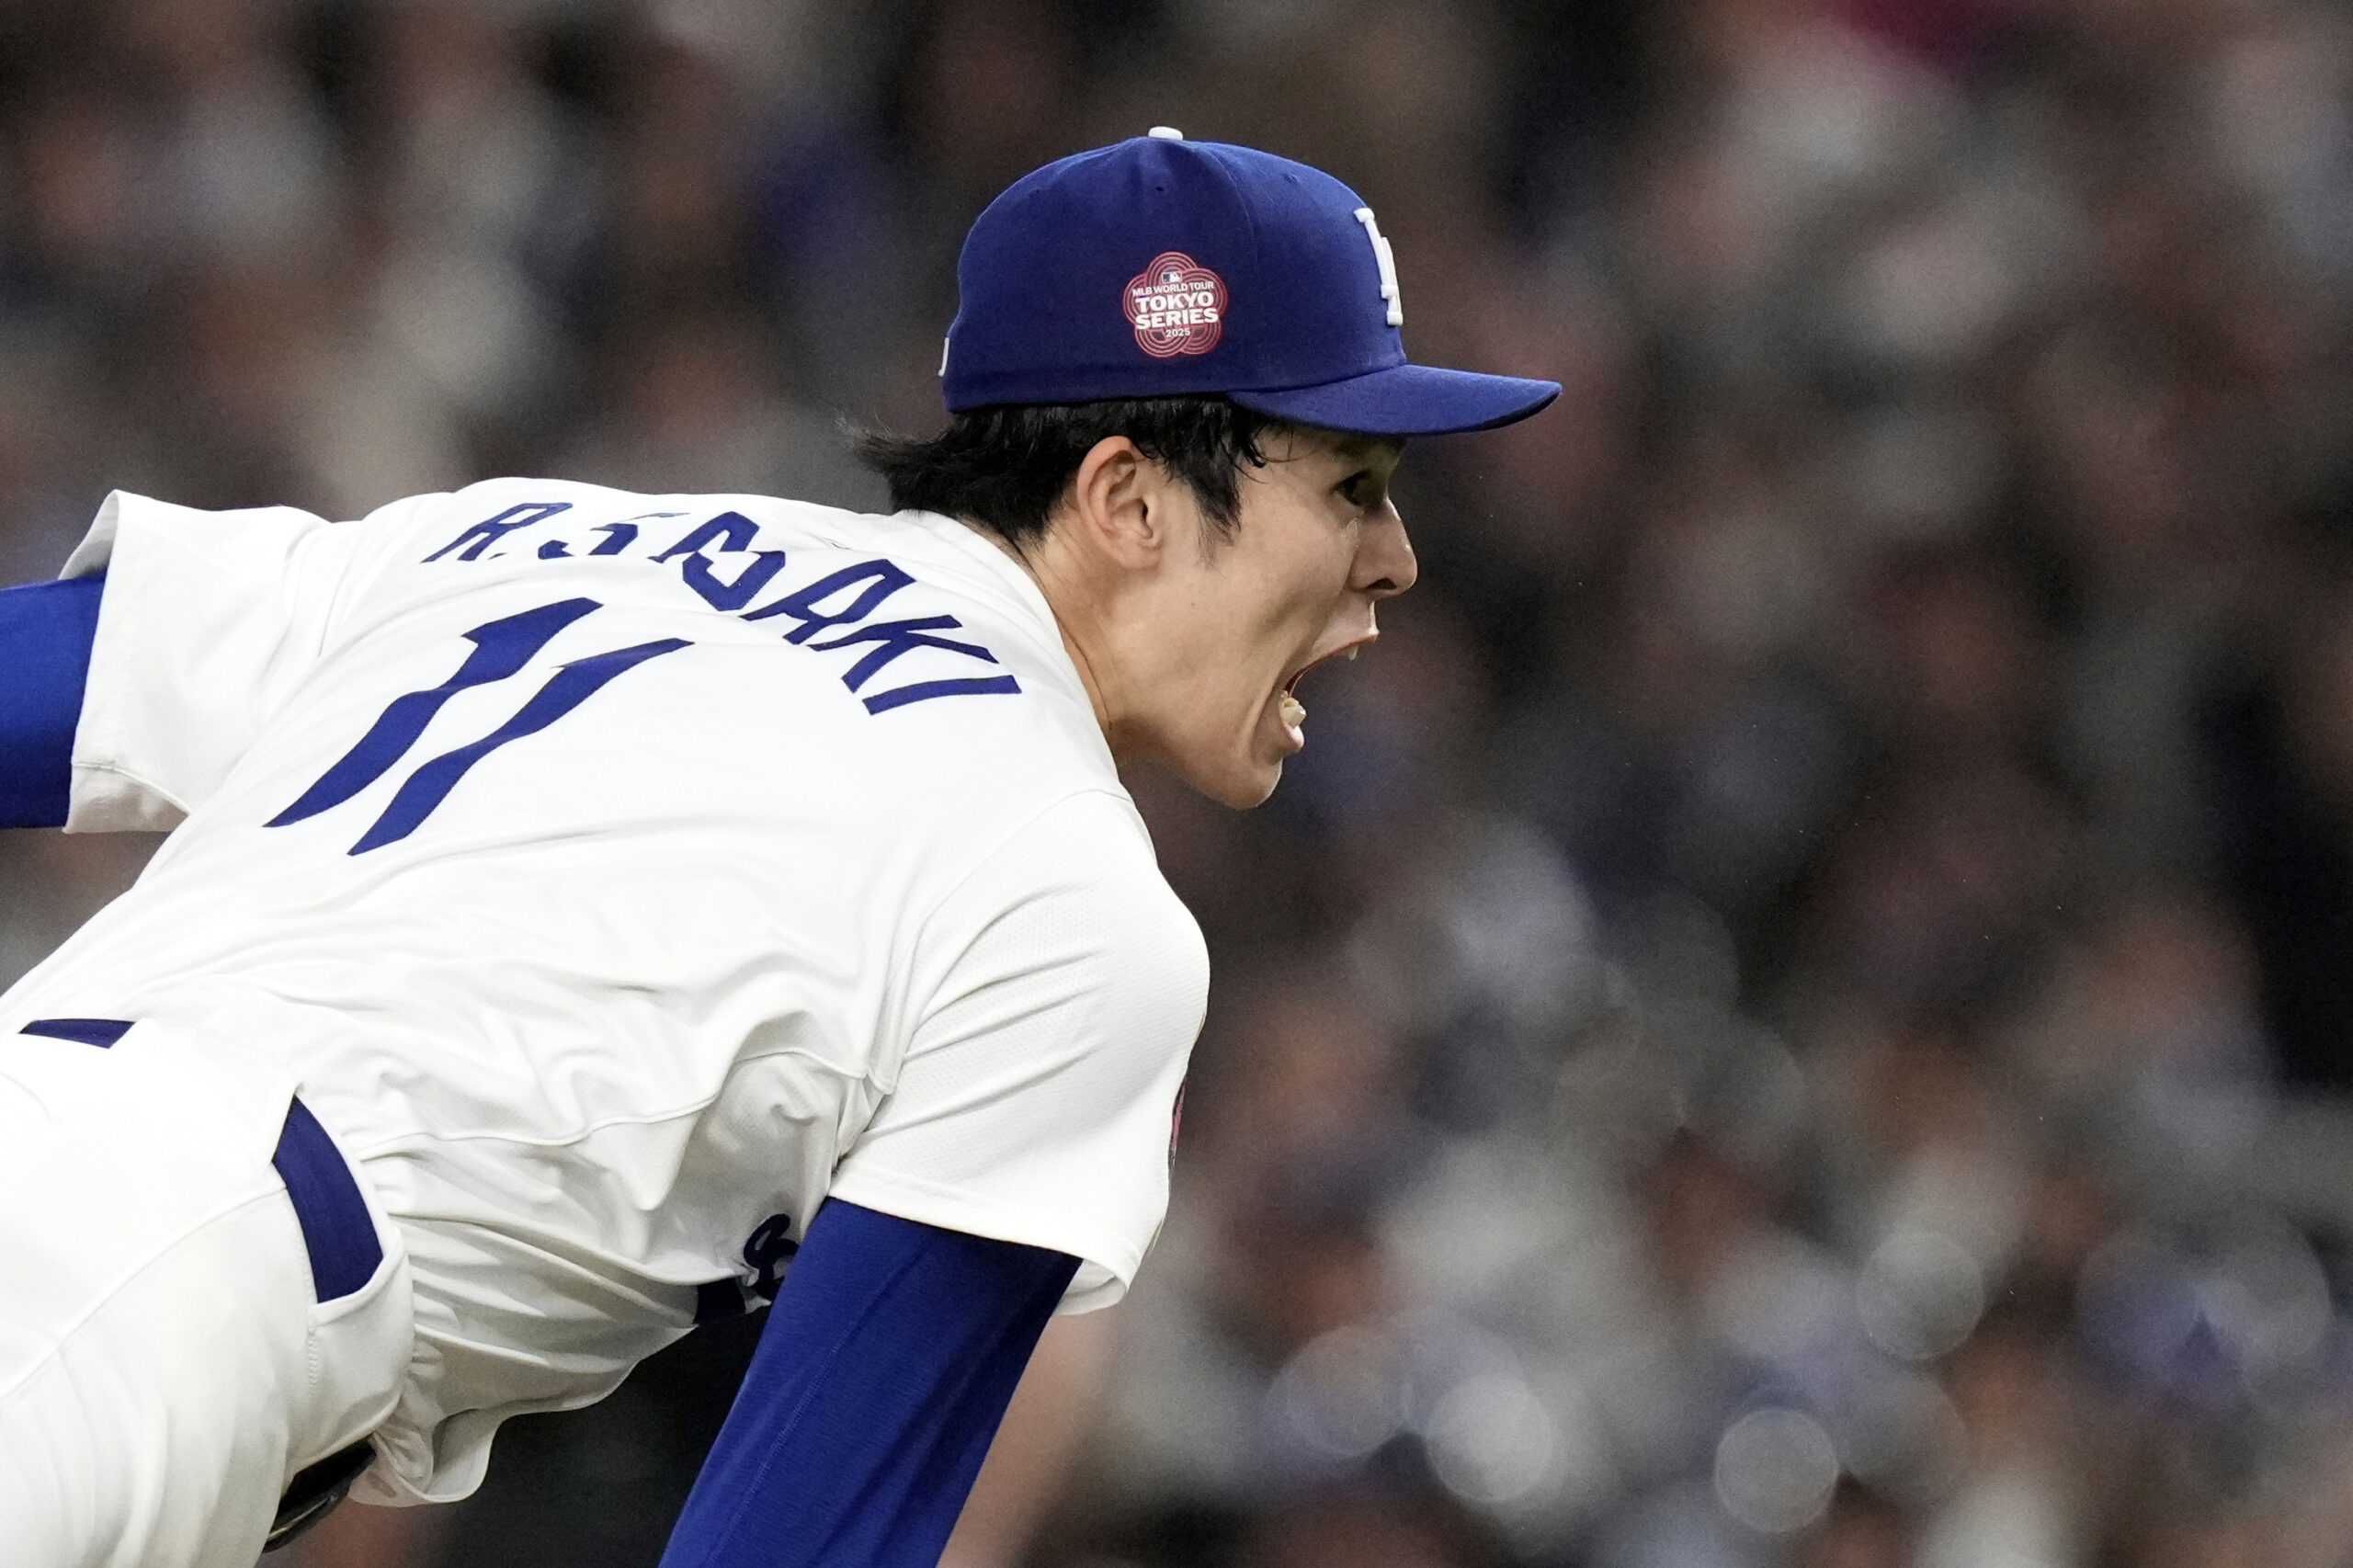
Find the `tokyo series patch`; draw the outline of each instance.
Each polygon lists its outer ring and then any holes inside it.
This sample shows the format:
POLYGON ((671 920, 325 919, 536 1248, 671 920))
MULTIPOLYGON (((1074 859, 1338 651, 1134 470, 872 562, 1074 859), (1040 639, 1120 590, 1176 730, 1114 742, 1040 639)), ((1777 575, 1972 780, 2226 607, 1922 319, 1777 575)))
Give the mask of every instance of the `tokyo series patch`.
POLYGON ((1161 254, 1126 285, 1122 303, 1140 348, 1155 358, 1208 353, 1220 342, 1228 297, 1224 283, 1216 272, 1198 265, 1188 255, 1173 251, 1161 254))

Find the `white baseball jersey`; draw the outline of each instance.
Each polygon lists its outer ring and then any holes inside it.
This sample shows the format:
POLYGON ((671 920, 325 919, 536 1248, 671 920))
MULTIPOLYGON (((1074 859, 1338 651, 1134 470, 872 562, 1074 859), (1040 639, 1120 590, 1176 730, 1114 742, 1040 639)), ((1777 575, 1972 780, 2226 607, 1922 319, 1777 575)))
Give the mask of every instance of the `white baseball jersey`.
POLYGON ((117 494, 66 570, 109 574, 74 755, 70 830, 177 827, 136 884, 0 1001, 0 1030, 45 1016, 160 1019, 227 1058, 256 1052, 286 1070, 403 1231, 415 1274, 418 1337, 374 1494, 448 1499, 477 1484, 496 1423, 514 1413, 589 1403, 693 1323, 699 1299, 765 1286, 828 1194, 912 1220, 1070 1253, 1083 1260, 1065 1310, 1109 1302, 1131 1279, 1164 1213, 1172 1109, 1204 1006, 1208 967, 1198 928, 1165 883, 1040 592, 1016 562, 961 524, 919 512, 878 517, 753 495, 642 496, 576 483, 508 479, 403 501, 344 525, 286 508, 205 513, 117 494))

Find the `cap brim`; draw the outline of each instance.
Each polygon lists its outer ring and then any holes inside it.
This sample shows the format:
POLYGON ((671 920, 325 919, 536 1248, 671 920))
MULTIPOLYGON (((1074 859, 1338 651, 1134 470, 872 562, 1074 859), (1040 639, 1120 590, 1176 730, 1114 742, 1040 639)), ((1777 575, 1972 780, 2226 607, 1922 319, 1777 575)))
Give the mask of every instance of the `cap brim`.
POLYGON ((1357 434, 1404 437, 1471 432, 1509 425, 1540 411, 1561 393, 1558 382, 1406 364, 1320 385, 1278 391, 1232 391, 1226 395, 1245 408, 1304 425, 1357 434))

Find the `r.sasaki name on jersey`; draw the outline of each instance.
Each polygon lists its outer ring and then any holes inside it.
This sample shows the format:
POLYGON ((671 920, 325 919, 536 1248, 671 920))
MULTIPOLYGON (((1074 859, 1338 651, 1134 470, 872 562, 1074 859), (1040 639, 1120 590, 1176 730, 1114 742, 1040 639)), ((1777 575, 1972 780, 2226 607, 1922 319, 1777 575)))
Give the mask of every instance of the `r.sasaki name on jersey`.
POLYGON ((733 509, 693 521, 690 512, 654 512, 584 527, 572 501, 519 502, 467 527, 422 562, 460 563, 519 557, 550 561, 615 556, 675 568, 683 583, 714 609, 751 621, 784 622, 783 641, 820 653, 856 651, 840 678, 871 715, 937 699, 1017 693, 1021 688, 1013 674, 940 676, 870 690, 870 684, 904 656, 923 650, 995 666, 998 658, 983 644, 942 634, 961 629, 961 621, 949 614, 872 619, 896 594, 916 585, 914 577, 888 558, 876 556, 792 586, 788 551, 762 547, 759 524, 733 509), (753 601, 773 589, 782 589, 753 608, 753 601))

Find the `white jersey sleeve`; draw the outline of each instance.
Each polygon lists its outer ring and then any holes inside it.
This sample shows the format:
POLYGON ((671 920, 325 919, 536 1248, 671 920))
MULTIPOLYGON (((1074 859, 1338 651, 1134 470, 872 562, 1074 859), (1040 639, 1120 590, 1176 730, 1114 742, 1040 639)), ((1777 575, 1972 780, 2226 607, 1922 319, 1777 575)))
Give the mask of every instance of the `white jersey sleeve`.
POLYGON ((1146 831, 1129 801, 1106 792, 1068 797, 1020 830, 951 892, 924 924, 915 961, 916 1021, 884 1101, 838 1166, 830 1195, 912 1221, 1072 1254, 1083 1263, 1061 1310, 1085 1311, 1120 1299, 1153 1241, 1165 1212, 1176 1103, 1205 1005, 1209 965, 1198 927, 1159 875, 1146 831))
MULTIPOLYGON (((288 507, 206 512, 117 491, 108 498, 61 575, 71 577, 104 572, 108 577, 74 750, 67 832, 162 830, 173 827, 220 784, 286 694, 315 663, 324 646, 339 583, 364 525, 331 526, 318 516, 288 507)), ((422 497, 384 508, 378 516, 416 505, 422 497)))

